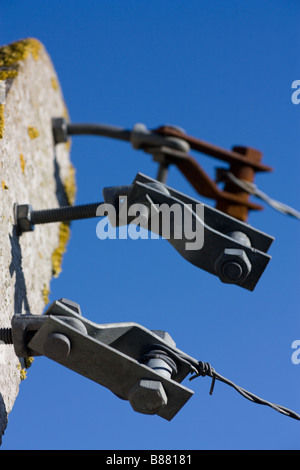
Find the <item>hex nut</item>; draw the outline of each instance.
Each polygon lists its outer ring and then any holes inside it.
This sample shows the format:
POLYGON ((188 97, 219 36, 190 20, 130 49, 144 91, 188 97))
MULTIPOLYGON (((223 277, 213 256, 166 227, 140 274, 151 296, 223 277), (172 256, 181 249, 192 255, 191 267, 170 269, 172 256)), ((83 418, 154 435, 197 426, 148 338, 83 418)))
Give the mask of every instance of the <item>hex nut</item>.
POLYGON ((216 274, 218 275, 221 281, 225 283, 238 284, 242 283, 247 278, 251 271, 252 267, 251 263, 247 255, 244 250, 232 248, 226 248, 223 252, 217 259, 215 265, 216 274))
POLYGON ((162 383, 158 381, 142 379, 130 390, 128 395, 128 399, 134 411, 145 414, 153 415, 159 412, 163 406, 167 405, 168 399, 162 383))
POLYGON ((64 118, 53 118, 52 121, 52 126, 53 136, 55 144, 62 143, 64 143, 68 141, 67 123, 64 118))
POLYGON ((22 232, 34 231, 34 226, 31 221, 31 216, 33 209, 31 205, 29 204, 15 204, 14 208, 15 216, 15 221, 17 226, 21 233, 22 232))
POLYGON ((162 339, 170 346, 175 348, 176 347, 176 343, 175 342, 169 333, 165 331, 161 330, 151 330, 151 331, 162 339))
POLYGON ((68 299, 62 298, 58 301, 61 303, 72 310, 79 315, 82 316, 80 305, 77 303, 68 299))

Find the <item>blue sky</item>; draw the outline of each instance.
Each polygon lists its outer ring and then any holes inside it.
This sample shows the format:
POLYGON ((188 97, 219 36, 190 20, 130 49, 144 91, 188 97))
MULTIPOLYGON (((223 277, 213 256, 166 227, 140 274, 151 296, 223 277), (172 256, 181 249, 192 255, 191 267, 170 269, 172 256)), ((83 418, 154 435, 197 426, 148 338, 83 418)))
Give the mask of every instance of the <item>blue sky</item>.
MULTIPOLYGON (((182 127, 191 135, 228 149, 235 145, 247 145, 263 151, 263 161, 274 168, 273 174, 257 174, 256 182, 261 189, 276 199, 299 209, 300 106, 291 103, 292 82, 300 78, 299 53, 300 4, 295 0, 260 1, 126 0, 21 2, 13 0, 1 6, 0 21, 1 45, 27 37, 35 37, 44 44, 57 71, 72 122, 100 122, 128 128, 140 121, 150 128, 169 122, 182 127)), ((272 259, 253 293, 224 283, 215 277, 190 265, 164 240, 99 240, 96 235, 96 220, 74 222, 62 273, 51 285, 51 301, 64 297, 79 302, 84 316, 97 323, 134 321, 150 329, 162 329, 169 332, 179 348, 197 359, 209 362, 221 374, 262 398, 300 412, 299 386, 300 366, 292 362, 292 342, 299 339, 299 221, 283 215, 266 206, 264 211, 251 213, 249 223, 276 238, 270 250, 272 259)), ((300 449, 299 423, 266 407, 251 403, 227 385, 217 382, 213 395, 209 396, 210 378, 201 378, 184 384, 196 393, 171 422, 135 413, 127 402, 120 400, 109 391, 45 358, 37 358, 23 381, 3 439, 2 449, 205 449, 300 449)), ((138 171, 155 178, 157 168, 150 156, 134 150, 126 143, 91 137, 73 138, 71 157, 77 172, 77 204, 102 200, 102 187, 130 184, 138 171)), ((172 167, 167 185, 201 200, 176 169, 172 167)), ((212 177, 219 162, 199 154, 192 154, 212 177)), ((201 199, 213 206, 213 201, 201 199)))

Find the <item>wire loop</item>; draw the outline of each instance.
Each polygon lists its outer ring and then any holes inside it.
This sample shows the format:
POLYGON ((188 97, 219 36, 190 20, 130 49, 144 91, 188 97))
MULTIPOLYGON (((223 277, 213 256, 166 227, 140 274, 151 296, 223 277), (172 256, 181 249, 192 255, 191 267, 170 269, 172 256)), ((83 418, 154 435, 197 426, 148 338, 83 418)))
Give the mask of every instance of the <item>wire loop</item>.
POLYGON ((273 199, 263 192, 253 183, 237 178, 232 172, 228 171, 222 169, 218 174, 219 181, 224 180, 228 180, 244 191, 250 194, 259 198, 264 201, 268 204, 274 209, 286 215, 289 215, 298 219, 300 219, 300 212, 289 206, 283 203, 273 199))

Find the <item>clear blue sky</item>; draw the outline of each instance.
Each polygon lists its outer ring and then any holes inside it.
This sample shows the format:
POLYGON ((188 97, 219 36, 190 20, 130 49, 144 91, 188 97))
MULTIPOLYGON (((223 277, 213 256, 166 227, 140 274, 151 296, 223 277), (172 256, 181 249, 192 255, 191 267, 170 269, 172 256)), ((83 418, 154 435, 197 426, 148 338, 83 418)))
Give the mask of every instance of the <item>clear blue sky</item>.
MULTIPOLYGON (((151 128, 167 122, 180 126, 190 134, 228 149, 235 145, 246 145, 262 150, 266 164, 274 167, 274 173, 258 175, 256 181, 260 188, 275 198, 300 209, 299 187, 300 107, 291 102, 292 82, 300 78, 299 53, 300 4, 297 0, 207 1, 154 0, 44 1, 29 0, 25 2, 14 0, 1 4, 0 20, 1 45, 27 37, 35 37, 44 44, 55 64, 72 122, 100 122, 130 128, 138 121, 151 128)), ((254 292, 223 284, 215 277, 190 265, 164 240, 109 240, 102 242, 96 238, 96 220, 74 222, 61 277, 51 283, 51 301, 65 297, 80 303, 84 316, 98 323, 134 321, 148 328, 168 330, 180 349, 198 359, 209 362, 219 373, 261 397, 300 412, 300 366, 292 363, 292 341, 300 339, 299 322, 299 222, 265 206, 265 211, 252 213, 249 221, 254 227, 276 237, 270 251, 272 259, 254 292)), ((300 449, 300 424, 266 407, 249 402, 230 387, 217 381, 213 395, 209 396, 210 378, 201 378, 184 384, 196 392, 172 422, 135 413, 127 402, 120 400, 109 391, 45 358, 37 358, 23 381, 3 439, 3 449, 300 449)), ((78 137, 72 141, 72 159, 77 171, 77 204, 102 200, 102 187, 131 183, 138 171, 155 178, 157 168, 148 155, 132 150, 128 144, 100 138, 78 137)), ((194 197, 199 197, 173 167, 167 184, 194 197)), ((213 178, 219 162, 198 154, 193 154, 213 178)))

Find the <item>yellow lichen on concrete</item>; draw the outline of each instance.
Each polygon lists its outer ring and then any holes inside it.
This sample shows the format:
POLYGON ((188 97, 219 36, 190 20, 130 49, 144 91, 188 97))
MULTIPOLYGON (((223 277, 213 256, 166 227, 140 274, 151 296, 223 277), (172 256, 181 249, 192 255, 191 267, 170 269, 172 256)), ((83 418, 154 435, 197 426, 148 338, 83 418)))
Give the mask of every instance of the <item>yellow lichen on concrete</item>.
POLYGON ((20 153, 20 160, 21 170, 24 175, 25 172, 25 161, 24 157, 22 153, 20 153))
MULTIPOLYGON (((40 51, 42 44, 37 40, 32 38, 28 38, 0 47, 0 68, 3 70, 0 70, 0 80, 3 80, 15 78, 18 74, 18 62, 24 60, 31 54, 34 60, 38 60, 40 51)), ((2 139, 4 134, 4 104, 0 104, 0 139, 2 139)))
POLYGON ((64 143, 65 147, 68 152, 70 152, 71 146, 71 140, 69 139, 68 141, 64 143))
POLYGON ((20 379, 21 381, 26 379, 27 375, 27 372, 25 368, 22 368, 22 366, 20 362, 19 362, 18 366, 17 366, 20 372, 20 379))
POLYGON ((65 222, 61 222, 59 226, 59 244, 57 248, 53 251, 52 256, 52 269, 53 275, 56 279, 58 277, 62 270, 61 265, 62 267, 62 262, 63 256, 66 251, 66 246, 70 236, 70 230, 69 223, 65 222))
POLYGON ((8 45, 0 47, 0 67, 7 67, 27 58, 31 54, 34 60, 38 60, 40 50, 42 46, 38 40, 32 38, 29 38, 14 42, 8 45))
POLYGON ((24 358, 25 366, 26 369, 30 368, 32 364, 34 361, 34 357, 26 357, 28 358, 24 358))
POLYGON ((20 375, 21 381, 26 379, 27 377, 27 372, 25 368, 22 368, 20 371, 20 375))
POLYGON ((27 377, 27 369, 30 368, 34 360, 34 357, 28 357, 23 359, 25 368, 24 366, 23 368, 22 365, 19 361, 18 368, 20 372, 20 377, 21 381, 25 380, 27 377))
MULTIPOLYGON (((70 222, 61 222, 59 226, 59 244, 57 248, 53 251, 52 256, 52 271, 54 277, 58 277, 62 270, 62 262, 63 256, 66 251, 66 247, 69 240, 70 234, 70 222)), ((69 204, 73 205, 75 200, 76 190, 75 170, 74 166, 70 163, 69 173, 68 177, 65 179, 64 184, 65 191, 69 204)))
POLYGON ((64 184, 65 191, 68 201, 70 205, 74 204, 76 193, 76 180, 75 175, 76 177, 76 172, 74 166, 70 164, 68 177, 65 179, 64 184))
POLYGON ((64 117, 66 121, 69 121, 70 120, 69 115, 68 109, 67 108, 65 104, 64 105, 63 117, 64 117))
POLYGON ((54 90, 57 91, 59 88, 57 80, 55 77, 51 77, 51 85, 54 90))
POLYGON ((48 287, 45 283, 43 286, 42 294, 45 305, 47 305, 49 302, 49 296, 50 292, 48 287))
POLYGON ((30 139, 34 139, 38 137, 39 137, 39 133, 38 129, 34 128, 36 127, 30 126, 28 128, 28 134, 30 138, 30 139))
POLYGON ((15 69, 7 69, 5 70, 0 70, 0 80, 5 80, 10 78, 14 78, 18 75, 18 71, 15 69))
POLYGON ((0 139, 2 139, 4 134, 4 104, 0 104, 0 139))

